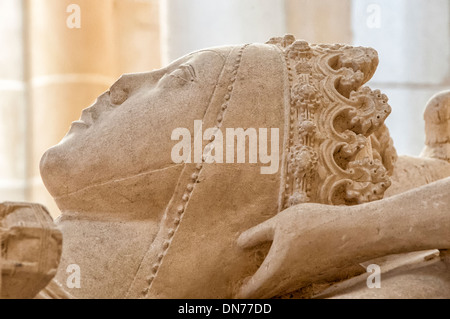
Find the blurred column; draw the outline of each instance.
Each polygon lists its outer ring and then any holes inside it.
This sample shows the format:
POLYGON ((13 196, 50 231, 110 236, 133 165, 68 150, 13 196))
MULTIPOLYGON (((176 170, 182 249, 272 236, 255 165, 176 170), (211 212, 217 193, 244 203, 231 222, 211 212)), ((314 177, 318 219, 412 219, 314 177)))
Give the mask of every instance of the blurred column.
POLYGON ((351 0, 286 0, 286 14, 287 32, 295 35, 297 39, 303 39, 311 43, 352 43, 351 16, 351 0))
POLYGON ((25 190, 26 166, 25 162, 26 154, 26 141, 25 137, 26 127, 26 113, 25 94, 23 46, 23 30, 22 1, 16 0, 4 0, 0 2, 0 46, 3 50, 0 50, 0 131, 0 201, 21 201, 25 200, 25 190))
POLYGON ((279 0, 198 0, 160 0, 162 61, 164 65, 179 57, 196 50, 213 46, 260 42, 264 43, 272 37, 284 35, 286 31, 285 10, 285 0, 279 0))
POLYGON ((159 0, 115 0, 115 24, 116 44, 118 56, 118 70, 120 74, 125 73, 150 71, 161 67, 160 42, 159 7, 159 0))
MULTIPOLYGON (((28 168, 29 173, 30 187, 28 200, 45 204, 55 216, 60 213, 43 185, 39 174, 39 161, 46 149, 58 143, 69 129, 71 122, 79 118, 82 109, 93 103, 96 97, 109 88, 118 76, 117 53, 114 30, 114 0, 27 0, 28 25, 27 29, 29 42, 28 47, 30 95, 31 121, 29 138, 31 146, 28 168), (78 29, 76 16, 69 17, 75 13, 72 4, 79 6, 81 23, 78 29)), ((128 48, 132 53, 134 48, 128 48)))
POLYGON ((374 88, 379 88, 389 96, 392 112, 386 121, 394 140, 394 144, 400 154, 419 155, 424 145, 425 139, 423 113, 427 100, 437 92, 449 88, 450 84, 450 2, 446 0, 398 0, 394 1, 386 0, 353 0, 352 5, 352 24, 355 44, 373 47, 378 51, 380 60, 379 67, 370 84, 374 88))

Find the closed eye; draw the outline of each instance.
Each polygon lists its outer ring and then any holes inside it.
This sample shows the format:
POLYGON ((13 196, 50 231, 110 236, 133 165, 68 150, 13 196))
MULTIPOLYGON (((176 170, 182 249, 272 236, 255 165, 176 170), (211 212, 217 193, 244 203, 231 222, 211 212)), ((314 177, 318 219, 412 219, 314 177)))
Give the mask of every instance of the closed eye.
POLYGON ((183 64, 177 69, 170 73, 169 76, 178 78, 186 82, 191 82, 195 81, 196 78, 195 71, 191 65, 189 64, 183 64))
POLYGON ((187 64, 182 66, 185 67, 190 74, 191 80, 191 81, 195 81, 196 79, 196 75, 195 70, 191 64, 187 64))

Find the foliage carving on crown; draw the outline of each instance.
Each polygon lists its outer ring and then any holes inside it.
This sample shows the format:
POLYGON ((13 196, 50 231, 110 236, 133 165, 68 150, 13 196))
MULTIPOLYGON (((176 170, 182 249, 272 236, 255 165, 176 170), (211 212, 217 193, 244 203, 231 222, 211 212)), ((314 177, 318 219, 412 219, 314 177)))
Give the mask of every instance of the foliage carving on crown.
POLYGON ((383 198, 385 190, 391 185, 390 176, 397 156, 384 121, 391 111, 387 97, 378 90, 372 91, 368 86, 363 86, 372 76, 378 64, 377 53, 374 49, 337 44, 331 45, 313 45, 301 40, 296 40, 291 34, 284 37, 270 39, 267 43, 275 45, 282 50, 285 58, 290 86, 290 96, 289 133, 286 148, 285 183, 282 198, 284 208, 297 204, 307 202, 340 205, 351 205, 363 203, 383 198))

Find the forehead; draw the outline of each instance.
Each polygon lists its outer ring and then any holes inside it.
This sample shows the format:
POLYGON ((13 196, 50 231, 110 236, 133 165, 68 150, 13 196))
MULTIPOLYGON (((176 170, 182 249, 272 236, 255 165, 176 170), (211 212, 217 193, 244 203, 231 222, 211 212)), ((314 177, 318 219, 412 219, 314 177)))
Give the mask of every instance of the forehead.
POLYGON ((225 52, 221 52, 220 50, 209 49, 205 49, 191 53, 176 60, 169 64, 165 69, 168 71, 175 69, 183 65, 189 64, 196 69, 208 69, 215 66, 222 66, 226 60, 226 56, 225 52))

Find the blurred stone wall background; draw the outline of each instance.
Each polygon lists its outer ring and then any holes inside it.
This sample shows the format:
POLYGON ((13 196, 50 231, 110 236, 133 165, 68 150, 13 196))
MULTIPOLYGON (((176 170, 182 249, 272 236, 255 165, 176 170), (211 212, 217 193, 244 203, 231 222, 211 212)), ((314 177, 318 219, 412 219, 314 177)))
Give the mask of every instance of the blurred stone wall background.
POLYGON ((380 53, 379 69, 369 84, 373 88, 378 88, 388 95, 393 111, 387 122, 399 154, 419 155, 424 143, 422 116, 426 101, 436 92, 450 87, 450 0, 166 0, 0 0, 0 134, 0 200, 33 201, 45 204, 55 217, 60 213, 42 184, 39 174, 39 160, 46 149, 60 141, 67 131, 71 122, 79 118, 82 109, 88 106, 123 73, 152 70, 194 50, 212 46, 253 42, 264 42, 271 37, 289 33, 313 43, 345 43, 374 47, 380 53), (70 28, 66 22, 72 13, 70 5, 77 5, 80 9, 80 28, 70 28))

